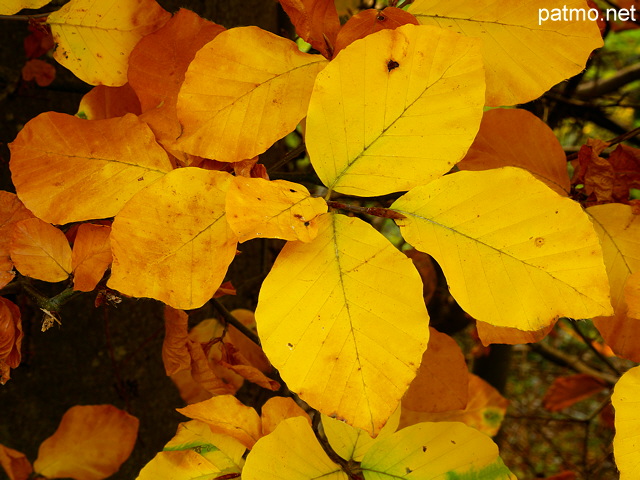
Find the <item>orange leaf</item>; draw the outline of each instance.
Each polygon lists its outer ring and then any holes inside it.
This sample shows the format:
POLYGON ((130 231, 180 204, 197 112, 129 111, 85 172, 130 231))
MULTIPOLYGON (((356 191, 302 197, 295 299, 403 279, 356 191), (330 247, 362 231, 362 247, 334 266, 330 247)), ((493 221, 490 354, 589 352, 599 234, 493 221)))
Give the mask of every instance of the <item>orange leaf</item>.
POLYGON ((74 274, 74 289, 80 291, 92 291, 96 286, 103 276, 106 270, 112 261, 112 257, 109 238, 111 230, 110 226, 87 224, 83 224, 79 226, 76 236, 72 253, 72 266, 74 274))
POLYGON ((557 412, 591 396, 605 389, 606 385, 600 380, 588 374, 578 374, 574 375, 561 377, 556 378, 547 391, 543 399, 543 404, 546 409, 552 412, 557 412))
POLYGON ((304 40, 328 59, 331 59, 334 54, 334 47, 340 26, 340 21, 336 9, 334 0, 280 0, 280 3, 296 28, 296 33, 304 40))
POLYGON ((15 265, 21 274, 40 280, 51 282, 58 282, 67 279, 72 271, 71 249, 64 233, 50 224, 37 218, 30 218, 14 223, 11 235, 10 254, 15 265))
POLYGON ((26 206, 39 218, 57 224, 111 217, 115 215, 133 195, 171 170, 172 166, 165 151, 157 144, 149 127, 132 114, 117 118, 101 120, 85 120, 66 114, 47 112, 29 121, 10 145, 12 155, 10 162, 12 177, 17 193, 26 206))
POLYGON ((167 305, 164 310, 165 330, 165 336, 162 348, 162 358, 166 373, 169 376, 183 370, 187 370, 191 368, 191 357, 187 348, 188 338, 188 316, 184 311, 175 309, 167 305))
POLYGON ((213 298, 219 298, 226 295, 236 295, 237 293, 235 288, 230 281, 226 281, 228 282, 223 282, 222 284, 217 290, 213 296, 213 298))
POLYGON ((438 422, 443 421, 448 422, 457 421, 462 422, 491 436, 497 434, 509 402, 493 387, 476 375, 469 374, 469 398, 465 409, 434 413, 426 412, 416 412, 402 407, 399 429, 421 422, 438 422))
POLYGON ((512 345, 538 342, 544 338, 553 328, 556 322, 555 320, 548 326, 538 330, 530 331, 524 331, 510 327, 498 327, 482 321, 476 321, 478 336, 482 343, 485 347, 491 344, 508 344, 512 345))
POLYGON ((14 278, 13 263, 10 258, 10 254, 9 250, 10 244, 10 233, 15 222, 28 218, 32 218, 33 214, 25 207, 15 194, 4 191, 0 191, 0 289, 6 285, 14 278))
POLYGON ((402 407, 413 411, 426 412, 439 412, 462 409, 466 408, 468 395, 468 371, 464 356, 460 348, 452 338, 430 327, 430 333, 429 344, 422 358, 422 362, 414 379, 402 400, 402 407))
POLYGON ((187 346, 191 360, 191 374, 194 380, 210 393, 217 395, 233 394, 237 391, 237 387, 225 380, 222 375, 218 375, 214 372, 200 343, 189 340, 187 346))
POLYGON ((249 361, 230 343, 224 343, 224 345, 226 361, 224 360, 220 361, 221 365, 235 372, 247 380, 269 390, 276 391, 280 388, 280 384, 276 381, 269 378, 265 375, 257 368, 251 365, 249 361))
MULTIPOLYGON (((228 341, 234 345, 250 363, 264 373, 269 373, 274 369, 262 349, 233 326, 229 325, 227 334, 228 341)), ((256 332, 256 324, 255 315, 253 311, 242 309, 236 309, 230 312, 234 317, 251 330, 256 332)))
POLYGON ((411 14, 401 9, 393 7, 387 7, 380 11, 373 9, 365 10, 351 17, 338 33, 334 53, 334 57, 341 50, 356 40, 381 30, 386 29, 394 29, 400 26, 407 24, 419 25, 418 20, 411 14))
POLYGON ((36 59, 31 59, 26 62, 22 69, 22 76, 23 80, 28 81, 34 80, 41 87, 45 87, 51 84, 55 78, 56 71, 54 66, 42 60, 36 59))
POLYGON ((81 99, 78 111, 77 116, 84 119, 97 120, 125 116, 128 112, 139 116, 141 112, 140 102, 130 84, 127 83, 118 87, 111 87, 100 85, 93 88, 81 99))
POLYGON ((40 445, 37 458, 33 465, 35 472, 48 478, 72 477, 77 480, 101 480, 115 473, 130 455, 136 440, 139 423, 138 419, 110 405, 99 405, 95 406, 76 406, 69 409, 64 415, 56 432, 40 445))
POLYGON ((177 389, 180 396, 187 405, 200 402, 210 398, 214 395, 208 391, 200 384, 194 380, 190 371, 182 370, 177 372, 170 377, 177 389))
POLYGON ((32 466, 24 454, 20 452, 1 445, 0 446, 0 464, 4 469, 10 480, 27 480, 33 471, 32 466))
POLYGON ((140 40, 131 53, 129 61, 128 79, 139 98, 143 114, 142 119, 147 122, 156 135, 159 142, 169 147, 181 133, 181 127, 176 114, 176 106, 179 89, 184 79, 186 71, 197 51, 223 31, 223 27, 200 17, 192 11, 180 9, 164 26, 140 40))
POLYGON ((465 157, 457 164, 461 170, 483 170, 508 166, 520 167, 528 171, 560 194, 566 196, 570 190, 570 180, 568 175, 566 158, 563 148, 550 128, 534 115, 524 110, 514 109, 493 109, 484 113, 478 134, 465 157))
POLYGON ((199 420, 207 423, 213 432, 227 435, 233 437, 250 450, 255 443, 262 435, 261 419, 253 408, 244 405, 232 395, 221 395, 202 402, 178 409, 177 411, 190 418, 199 420))
POLYGON ((23 334, 20 310, 15 304, 6 298, 0 297, 0 384, 4 385, 10 377, 10 368, 17 368, 21 360, 21 345, 23 334))
POLYGON ((272 397, 263 405, 261 410, 262 426, 262 431, 263 435, 267 435, 276 429, 279 423, 285 419, 300 416, 306 418, 311 426, 311 420, 308 414, 290 397, 272 397))

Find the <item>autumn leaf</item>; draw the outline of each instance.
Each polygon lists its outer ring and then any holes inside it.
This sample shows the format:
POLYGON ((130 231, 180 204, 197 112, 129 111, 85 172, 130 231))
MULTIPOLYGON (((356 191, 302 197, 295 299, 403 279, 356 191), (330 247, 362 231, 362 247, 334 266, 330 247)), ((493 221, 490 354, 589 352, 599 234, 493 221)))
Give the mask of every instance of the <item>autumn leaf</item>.
POLYGON ((424 354, 416 376, 409 387, 402 400, 403 407, 414 411, 438 412, 463 409, 467 406, 468 392, 468 370, 464 356, 456 341, 447 335, 430 328, 430 334, 428 347, 424 354))
POLYGON ((552 412, 556 412, 571 406, 580 401, 590 397, 606 388, 606 384, 600 380, 588 374, 578 374, 568 376, 556 377, 544 396, 543 401, 544 408, 552 412))
POLYGON ((141 108, 143 113, 142 119, 150 125, 160 143, 170 148, 181 132, 181 127, 177 117, 176 108, 178 94, 187 70, 197 51, 223 31, 223 27, 200 17, 192 11, 181 9, 164 26, 140 40, 132 51, 129 59, 128 80, 140 100, 141 108))
POLYGON ((130 52, 141 38, 157 29, 165 23, 172 16, 153 0, 138 0, 134 2, 126 0, 107 0, 99 2, 92 0, 73 0, 48 16, 47 22, 51 27, 52 35, 57 46, 54 52, 54 58, 61 64, 73 72, 78 78, 92 85, 120 86, 127 82, 127 69, 130 52))
POLYGON ((393 7, 387 7, 382 10, 372 9, 368 9, 358 13, 349 19, 339 32, 335 44, 334 55, 347 46, 357 40, 371 34, 384 29, 394 29, 406 24, 410 24, 419 25, 417 19, 409 13, 401 9, 393 7))
POLYGON ((331 59, 334 53, 334 49, 336 42, 336 38, 341 27, 334 0, 280 0, 280 4, 287 14, 296 29, 296 33, 305 41, 327 58, 331 59))
POLYGON ((80 291, 93 291, 111 263, 112 259, 109 236, 110 238, 111 228, 104 225, 82 224, 79 228, 76 235, 72 252, 72 266, 74 277, 74 289, 80 291))
POLYGON ((493 109, 484 113, 479 132, 467 154, 457 165, 462 170, 483 170, 508 166, 513 166, 523 168, 561 195, 568 195, 571 187, 564 150, 554 133, 547 125, 528 111, 517 109, 493 109))
POLYGON ((220 395, 211 399, 176 410, 189 418, 200 420, 210 426, 211 432, 227 435, 235 439, 250 450, 262 435, 261 419, 253 408, 244 405, 232 395, 220 395))
POLYGON ((15 274, 13 271, 13 263, 10 257, 10 246, 11 232, 15 223, 21 220, 34 217, 33 215, 22 203, 15 194, 4 191, 0 191, 0 288, 2 288, 10 282, 14 278, 15 274))
POLYGON ((113 217, 135 193, 172 170, 167 154, 156 142, 150 129, 136 117, 130 114, 119 118, 91 121, 60 113, 46 112, 29 121, 10 145, 12 179, 18 195, 28 209, 41 219, 56 224, 63 224, 79 221, 113 217))
POLYGON ((615 410, 615 426, 616 432, 613 442, 613 448, 616 465, 620 473, 620 480, 634 480, 640 470, 640 458, 637 441, 639 424, 638 419, 638 393, 640 389, 640 367, 634 367, 627 371, 618 381, 614 388, 611 400, 615 410))
POLYGON ((165 306, 164 311, 165 331, 165 335, 162 348, 162 359, 166 374, 169 376, 180 371, 190 369, 191 365, 191 358, 187 349, 188 337, 188 315, 183 311, 175 309, 169 306, 165 306))
POLYGON ((640 326, 640 317, 633 317, 633 311, 629 312, 628 300, 625 294, 625 286, 631 277, 640 270, 640 260, 637 253, 640 249, 640 217, 633 214, 632 206, 615 204, 599 205, 588 208, 587 212, 593 220, 594 227, 600 238, 610 286, 610 294, 614 315, 595 318, 593 322, 605 341, 617 355, 636 361, 640 361, 640 348, 638 348, 637 333, 640 326))
POLYGON ((64 415, 57 430, 53 435, 42 442, 38 451, 38 456, 33 465, 35 472, 48 478, 72 477, 77 480, 101 480, 117 472, 121 465, 130 455, 136 440, 139 423, 138 419, 110 405, 99 405, 95 406, 76 406, 69 409, 64 415))
POLYGON ((582 71, 592 51, 604 45, 596 22, 575 20, 540 21, 538 16, 553 9, 588 9, 585 0, 534 0, 525 4, 504 0, 484 0, 473 2, 452 2, 445 0, 415 0, 408 10, 424 25, 433 25, 482 40, 482 53, 486 67, 487 89, 486 104, 492 106, 523 104, 540 96, 556 84, 582 71))
POLYGON ((5 471, 10 480, 28 480, 30 477, 33 471, 31 464, 23 453, 2 445, 0 445, 0 465, 5 471))
POLYGON ((55 78, 56 72, 55 67, 49 63, 38 59, 32 59, 27 61, 21 72, 23 80, 28 82, 31 81, 35 81, 39 87, 45 87, 51 84, 55 78))
POLYGON ((475 480, 489 479, 494 480, 516 480, 515 476, 508 470, 498 455, 498 448, 485 434, 460 423, 439 422, 441 423, 422 423, 404 428, 373 445, 363 458, 361 466, 367 480, 383 480, 389 478, 400 479, 457 478, 475 480))
POLYGON ((14 223, 11 233, 10 255, 13 262, 21 274, 40 280, 51 282, 59 282, 67 279, 72 271, 72 252, 66 237, 61 231, 50 224, 37 218, 30 218, 14 223))
POLYGON ((108 286, 131 296, 156 298, 175 308, 184 309, 199 308, 212 297, 224 279, 228 266, 235 256, 237 240, 228 226, 225 216, 225 197, 232 176, 226 173, 189 167, 175 170, 134 196, 118 214, 112 226, 111 241, 114 260, 108 286), (140 278, 140 272, 145 272, 144 278, 140 278))
POLYGON ((326 214, 318 219, 318 236, 310 243, 290 242, 282 250, 261 288, 256 316, 263 349, 289 387, 315 409, 376 435, 394 410, 415 374, 428 341, 428 317, 422 296, 422 283, 410 260, 389 243, 380 233, 361 220, 336 214, 326 214), (326 388, 330 385, 343 385, 339 390, 326 388))
POLYGON ((290 397, 272 397, 263 405, 261 411, 262 431, 263 435, 267 435, 274 431, 280 423, 288 418, 299 417, 305 418, 311 426, 311 420, 308 414, 290 397))
MULTIPOLYGON (((26 8, 31 9, 38 9, 48 4, 52 0, 3 0, 2 4, 0 4, 0 15, 12 15, 17 13, 21 10, 26 8)), ((13 478, 10 480, 14 480, 13 478)))
POLYGON ((21 361, 21 345, 23 337, 21 314, 19 307, 9 300, 0 296, 0 385, 4 385, 10 378, 10 369, 14 369, 18 367, 21 361))
POLYGON ((278 238, 288 240, 299 240, 305 242, 311 242, 317 233, 317 217, 327 211, 327 203, 321 198, 311 197, 308 190, 302 185, 282 180, 269 181, 259 178, 234 177, 230 185, 227 195, 227 219, 231 228, 241 242, 255 238, 278 238))
POLYGON ((497 434, 507 409, 509 402, 493 387, 478 376, 468 373, 469 397, 465 409, 440 412, 413 411, 403 406, 401 411, 400 428, 424 422, 461 422, 493 437, 497 434))
POLYGON ((608 287, 599 241, 588 218, 577 203, 554 192, 522 169, 510 167, 477 172, 461 171, 413 189, 395 202, 391 208, 405 215, 406 219, 396 221, 405 239, 416 248, 432 255, 443 269, 452 295, 464 310, 476 319, 495 325, 531 331, 546 327, 559 317, 588 318, 610 311, 608 287))
POLYGON ((429 255, 414 249, 413 249, 403 251, 411 259, 419 274, 423 283, 423 295, 426 306, 428 305, 436 290, 438 282, 436 270, 432 259, 429 255))
POLYGON ((355 428, 339 420, 323 415, 322 420, 323 429, 329 443, 335 452, 347 461, 352 461, 361 462, 365 454, 374 444, 391 435, 395 432, 398 427, 400 416, 400 407, 391 416, 380 431, 377 437, 373 438, 368 433, 363 430, 355 428))
POLYGON ((140 102, 135 92, 130 85, 127 83, 118 87, 111 87, 100 85, 93 88, 86 94, 82 97, 76 116, 83 119, 94 120, 99 120, 124 116, 128 113, 140 116, 141 110, 140 102))
POLYGON ((497 326, 481 321, 476 322, 478 336, 483 346, 487 347, 491 344, 506 344, 513 345, 531 343, 535 343, 545 338, 555 325, 555 321, 547 326, 537 330, 529 331, 525 331, 512 327, 497 326))
POLYGON ((313 166, 321 180, 329 189, 348 195, 373 196, 406 190, 441 176, 463 157, 476 134, 481 119, 484 100, 483 69, 477 41, 441 29, 412 25, 405 25, 394 30, 383 30, 354 43, 342 51, 318 76, 310 101, 307 122, 306 144, 313 166))
POLYGON ((257 442, 248 456, 242 474, 243 480, 305 480, 321 478, 325 480, 349 480, 347 475, 340 466, 331 461, 318 442, 312 429, 307 420, 302 417, 294 417, 282 421, 274 432, 262 438, 257 442))
POLYGON ((184 128, 176 147, 191 154, 226 162, 233 162, 248 159, 264 152, 276 141, 292 131, 306 114, 310 93, 317 74, 327 63, 323 57, 300 52, 295 43, 255 27, 242 27, 224 31, 199 50, 189 67, 179 94, 177 107, 178 117, 184 128))

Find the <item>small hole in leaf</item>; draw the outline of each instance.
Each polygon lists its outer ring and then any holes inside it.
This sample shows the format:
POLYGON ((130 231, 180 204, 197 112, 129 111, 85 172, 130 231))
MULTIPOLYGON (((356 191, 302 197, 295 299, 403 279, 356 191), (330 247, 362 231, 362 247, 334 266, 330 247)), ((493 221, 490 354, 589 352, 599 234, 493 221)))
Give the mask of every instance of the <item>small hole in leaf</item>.
POLYGON ((387 17, 385 16, 381 13, 380 13, 376 16, 376 20, 381 21, 385 21, 387 17))
POLYGON ((389 72, 390 72, 396 68, 399 67, 399 63, 394 60, 389 60, 387 64, 387 68, 389 72))
POLYGON ((304 224, 304 226, 309 226, 310 224, 310 222, 309 221, 305 221, 304 224))
POLYGON ((296 193, 296 190, 292 189, 290 189, 290 192, 295 193, 296 193))

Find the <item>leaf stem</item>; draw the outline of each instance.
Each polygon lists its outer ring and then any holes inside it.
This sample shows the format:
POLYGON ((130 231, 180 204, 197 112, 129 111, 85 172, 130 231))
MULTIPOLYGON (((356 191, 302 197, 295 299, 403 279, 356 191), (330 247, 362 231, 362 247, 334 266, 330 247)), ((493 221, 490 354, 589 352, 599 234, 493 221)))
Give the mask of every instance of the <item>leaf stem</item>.
POLYGON ((362 213, 380 217, 398 220, 405 219, 406 216, 394 210, 381 207, 364 207, 347 204, 335 201, 326 201, 329 207, 348 211, 356 213, 362 213))
POLYGON ((216 299, 212 298, 210 301, 213 306, 222 316, 225 321, 230 324, 236 328, 248 338, 253 342, 259 346, 262 346, 259 338, 254 332, 249 329, 243 324, 235 317, 216 299))

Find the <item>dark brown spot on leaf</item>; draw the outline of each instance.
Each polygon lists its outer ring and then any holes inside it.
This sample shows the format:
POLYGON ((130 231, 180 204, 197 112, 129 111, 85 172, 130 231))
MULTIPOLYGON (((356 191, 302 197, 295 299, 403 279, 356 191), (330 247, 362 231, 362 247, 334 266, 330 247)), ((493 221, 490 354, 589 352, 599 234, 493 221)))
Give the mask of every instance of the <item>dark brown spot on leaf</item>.
POLYGON ((427 446, 422 446, 422 451, 425 452, 427 451, 427 446))
POLYGON ((376 20, 381 21, 385 21, 387 18, 384 14, 380 13, 376 16, 376 20))
POLYGON ((295 193, 296 193, 296 190, 292 189, 290 189, 290 192, 295 193))
POLYGON ((305 221, 304 224, 304 226, 309 226, 310 224, 310 222, 309 221, 305 221))
POLYGON ((396 68, 399 67, 399 63, 392 59, 388 61, 387 66, 388 71, 390 72, 396 68))

